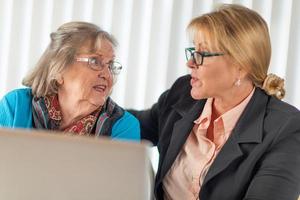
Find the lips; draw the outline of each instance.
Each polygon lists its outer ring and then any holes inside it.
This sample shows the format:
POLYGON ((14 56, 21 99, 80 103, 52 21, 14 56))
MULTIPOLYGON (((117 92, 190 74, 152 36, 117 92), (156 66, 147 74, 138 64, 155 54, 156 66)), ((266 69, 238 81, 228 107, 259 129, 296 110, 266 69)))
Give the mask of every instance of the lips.
POLYGON ((192 77, 190 81, 191 86, 194 86, 195 84, 199 79, 198 79, 194 77, 192 77))
POLYGON ((106 85, 100 85, 102 84, 93 86, 93 88, 97 91, 103 93, 101 92, 106 92, 104 91, 108 88, 107 87, 106 85))

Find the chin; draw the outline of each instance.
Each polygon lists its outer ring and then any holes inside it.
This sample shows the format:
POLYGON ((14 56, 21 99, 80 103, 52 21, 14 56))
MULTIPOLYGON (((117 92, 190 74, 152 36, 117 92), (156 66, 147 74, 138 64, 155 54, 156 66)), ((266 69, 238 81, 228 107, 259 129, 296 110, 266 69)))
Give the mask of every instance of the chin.
POLYGON ((194 90, 196 89, 191 89, 191 92, 190 93, 192 98, 196 100, 198 100, 206 98, 204 94, 203 96, 204 93, 200 91, 194 90))
POLYGON ((99 96, 96 98, 91 99, 90 103, 91 102, 93 102, 91 103, 97 107, 103 106, 105 103, 107 98, 101 97, 103 96, 99 97, 99 96))

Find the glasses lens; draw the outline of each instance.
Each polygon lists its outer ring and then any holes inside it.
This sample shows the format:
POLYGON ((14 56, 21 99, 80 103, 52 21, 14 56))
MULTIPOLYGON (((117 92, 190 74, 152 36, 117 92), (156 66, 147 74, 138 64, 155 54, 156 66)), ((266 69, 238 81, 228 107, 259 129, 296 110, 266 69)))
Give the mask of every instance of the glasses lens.
POLYGON ((202 55, 200 53, 196 52, 195 51, 194 56, 195 64, 197 65, 201 65, 202 61, 202 55))
POLYGON ((115 61, 111 63, 110 68, 111 72, 115 75, 117 75, 121 72, 122 66, 119 62, 115 62, 115 61))
POLYGON ((187 61, 189 61, 191 59, 192 55, 192 54, 191 50, 187 49, 185 49, 185 52, 187 61))
POLYGON ((90 59, 89 57, 89 65, 92 69, 97 70, 102 70, 103 66, 102 62, 100 61, 102 60, 100 60, 95 57, 91 57, 90 59))

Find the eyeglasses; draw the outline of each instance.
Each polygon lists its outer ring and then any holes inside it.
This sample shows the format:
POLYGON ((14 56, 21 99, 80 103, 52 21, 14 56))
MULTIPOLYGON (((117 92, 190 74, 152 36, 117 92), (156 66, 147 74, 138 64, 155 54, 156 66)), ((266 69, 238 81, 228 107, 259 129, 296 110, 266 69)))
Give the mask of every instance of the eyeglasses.
POLYGON ((201 52, 197 51, 195 51, 195 48, 191 47, 192 48, 187 48, 185 49, 185 53, 187 61, 190 61, 188 60, 193 59, 194 64, 198 66, 202 65, 203 63, 204 57, 206 57, 221 56, 225 54, 223 53, 214 53, 202 51, 201 52))
POLYGON ((92 69, 96 71, 100 71, 104 69, 107 64, 111 73, 115 75, 117 75, 121 72, 122 66, 119 62, 113 61, 108 62, 110 63, 104 63, 103 60, 100 59, 96 57, 78 57, 74 59, 78 62, 84 62, 88 63, 88 66, 92 69))

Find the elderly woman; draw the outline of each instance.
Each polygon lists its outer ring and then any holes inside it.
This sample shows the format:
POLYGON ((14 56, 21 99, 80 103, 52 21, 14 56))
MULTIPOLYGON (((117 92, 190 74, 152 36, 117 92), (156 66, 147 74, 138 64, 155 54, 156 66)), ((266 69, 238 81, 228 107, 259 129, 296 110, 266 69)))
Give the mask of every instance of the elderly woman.
POLYGON ((116 138, 135 140, 139 140, 140 137, 138 120, 115 103, 109 96, 111 93, 114 79, 120 71, 122 67, 119 63, 114 61, 116 42, 112 36, 95 25, 90 23, 80 22, 72 22, 61 25, 57 31, 51 34, 51 41, 48 47, 31 73, 23 80, 23 84, 30 88, 18 89, 13 91, 4 96, 0 103, 0 126, 4 127, 21 128, 31 128, 55 130, 81 135, 109 136, 116 138))
POLYGON ((155 192, 157 199, 189 200, 193 199, 208 200, 239 200, 244 199, 267 200, 296 200, 299 194, 300 182, 300 112, 292 106, 279 100, 284 97, 283 79, 271 74, 267 75, 271 53, 270 39, 267 25, 260 15, 250 9, 236 5, 224 5, 217 10, 193 19, 187 29, 191 36, 194 46, 186 49, 187 66, 191 71, 190 75, 179 78, 172 87, 161 95, 158 101, 151 109, 143 111, 131 111, 141 122, 141 137, 152 141, 158 148, 160 154, 159 165, 156 179, 155 192))

